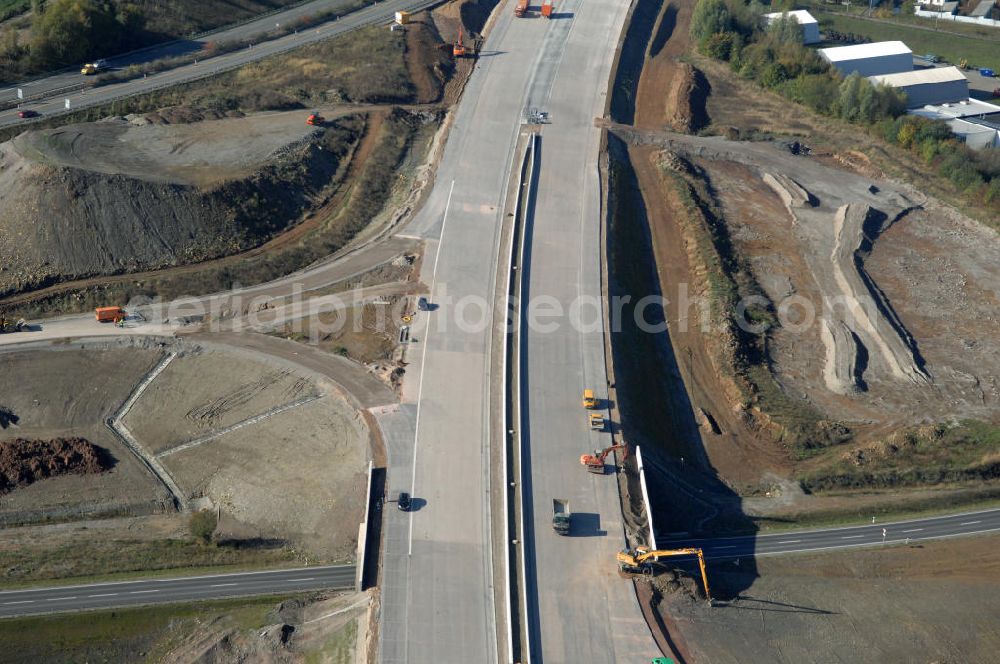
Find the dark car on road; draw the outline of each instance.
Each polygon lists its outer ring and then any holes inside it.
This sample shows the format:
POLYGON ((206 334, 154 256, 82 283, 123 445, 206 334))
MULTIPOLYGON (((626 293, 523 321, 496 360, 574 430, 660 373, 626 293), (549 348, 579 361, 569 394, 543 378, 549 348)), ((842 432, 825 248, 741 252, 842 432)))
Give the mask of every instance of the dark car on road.
POLYGON ((30 118, 39 117, 39 112, 29 109, 25 109, 27 110, 22 110, 18 112, 18 117, 22 119, 30 118))
POLYGON ((400 492, 397 501, 397 506, 399 510, 404 511, 409 511, 411 507, 411 499, 409 494, 405 492, 400 492))

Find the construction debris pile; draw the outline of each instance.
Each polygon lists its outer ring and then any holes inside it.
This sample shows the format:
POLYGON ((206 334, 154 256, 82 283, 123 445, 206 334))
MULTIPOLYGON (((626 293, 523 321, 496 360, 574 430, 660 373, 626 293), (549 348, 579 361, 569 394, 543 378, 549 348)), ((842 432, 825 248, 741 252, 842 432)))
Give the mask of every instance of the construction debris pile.
POLYGON ((32 440, 17 438, 0 442, 0 495, 4 495, 18 488, 24 487, 46 478, 70 474, 84 475, 101 473, 114 465, 113 459, 105 451, 82 438, 57 438, 49 440, 32 440))

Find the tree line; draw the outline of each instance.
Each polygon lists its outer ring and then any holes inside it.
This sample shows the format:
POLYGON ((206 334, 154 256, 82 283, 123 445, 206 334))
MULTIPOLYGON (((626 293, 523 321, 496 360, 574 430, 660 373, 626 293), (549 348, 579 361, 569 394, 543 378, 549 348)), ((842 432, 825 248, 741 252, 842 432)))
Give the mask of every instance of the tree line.
POLYGON ((844 77, 814 50, 803 45, 802 27, 789 15, 767 23, 764 15, 768 10, 757 0, 698 0, 692 15, 690 31, 700 53, 727 63, 734 72, 819 113, 863 126, 866 130, 919 156, 967 195, 1000 209, 1000 149, 971 150, 942 122, 905 114, 907 98, 898 89, 882 84, 875 85, 857 73, 844 77))
POLYGON ((23 41, 15 27, 8 27, 0 36, 0 77, 8 80, 27 73, 46 71, 80 63, 127 50, 142 44, 145 27, 145 17, 139 5, 129 2, 113 2, 109 0, 33 0, 31 4, 33 15, 29 40, 23 41))

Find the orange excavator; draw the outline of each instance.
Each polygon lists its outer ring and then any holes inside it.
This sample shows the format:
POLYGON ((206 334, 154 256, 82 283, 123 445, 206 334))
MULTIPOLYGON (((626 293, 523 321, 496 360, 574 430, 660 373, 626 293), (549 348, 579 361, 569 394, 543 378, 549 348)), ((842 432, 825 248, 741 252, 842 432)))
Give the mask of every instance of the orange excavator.
POLYGON ((463 38, 463 32, 460 26, 459 36, 457 42, 453 46, 453 56, 456 58, 465 57, 467 52, 466 46, 464 45, 463 38))
POLYGON ((603 475, 605 472, 605 460, 610 453, 616 450, 624 450, 622 459, 627 458, 628 452, 627 444, 623 443, 619 443, 608 447, 603 450, 596 451, 592 454, 583 454, 580 458, 580 463, 586 467, 589 472, 603 475))
POLYGON ((326 121, 324 117, 319 114, 318 112, 314 112, 308 116, 307 121, 307 125, 314 126, 324 126, 326 121))
POLYGON ((707 570, 702 548, 685 548, 669 550, 652 550, 644 546, 639 546, 633 549, 626 549, 618 553, 616 557, 620 571, 624 574, 634 574, 653 575, 653 565, 662 557, 689 556, 697 556, 706 599, 711 603, 711 598, 707 575, 707 570))

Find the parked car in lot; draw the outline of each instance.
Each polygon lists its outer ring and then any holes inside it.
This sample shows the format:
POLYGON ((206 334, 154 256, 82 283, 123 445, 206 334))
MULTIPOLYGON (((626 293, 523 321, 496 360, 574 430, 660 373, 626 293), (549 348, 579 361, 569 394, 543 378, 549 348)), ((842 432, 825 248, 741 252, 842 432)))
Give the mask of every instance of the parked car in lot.
POLYGON ((411 500, 410 495, 406 492, 400 492, 398 496, 397 502, 397 506, 400 511, 409 511, 411 507, 411 500))
POLYGON ((34 110, 29 109, 25 109, 18 112, 18 117, 22 119, 38 117, 40 116, 40 113, 34 110))

